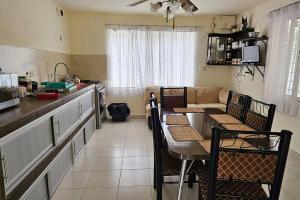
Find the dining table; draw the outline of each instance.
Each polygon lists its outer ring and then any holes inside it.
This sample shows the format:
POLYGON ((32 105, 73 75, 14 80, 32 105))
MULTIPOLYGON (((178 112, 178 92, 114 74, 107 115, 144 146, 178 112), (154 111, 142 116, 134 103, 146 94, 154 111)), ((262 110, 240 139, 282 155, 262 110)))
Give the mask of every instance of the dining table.
MULTIPOLYGON (((179 114, 171 111, 165 111, 161 108, 160 115, 160 121, 161 125, 167 144, 168 152, 173 156, 183 161, 182 162, 180 177, 179 188, 177 198, 179 200, 181 199, 186 169, 188 169, 187 163, 188 161, 203 160, 209 160, 210 155, 202 146, 198 141, 176 141, 170 132, 169 126, 166 121, 168 115, 179 114)), ((192 113, 184 113, 188 118, 190 122, 190 126, 194 128, 204 139, 210 139, 209 135, 204 134, 204 130, 205 128, 204 124, 209 114, 224 114, 224 111, 216 108, 209 108, 202 111, 204 112, 192 113)))
MULTIPOLYGON (((210 157, 209 150, 205 150, 205 148, 200 141, 194 140, 180 141, 176 140, 170 131, 170 125, 167 124, 167 116, 172 115, 176 115, 180 114, 175 112, 165 111, 161 109, 160 112, 160 122, 167 144, 168 152, 173 156, 183 161, 182 162, 180 174, 179 187, 177 198, 177 200, 181 200, 186 170, 189 170, 195 160, 209 161, 210 157), (187 165, 188 161, 192 161, 189 167, 187 165)), ((206 126, 207 123, 212 120, 212 116, 218 114, 223 115, 226 113, 220 109, 214 108, 208 108, 203 110, 203 112, 193 113, 181 113, 181 114, 186 115, 189 121, 192 128, 199 133, 199 134, 204 140, 209 141, 211 138, 211 133, 207 134, 206 132, 207 127, 206 126)), ((265 140, 258 138, 249 137, 247 140, 251 145, 258 146, 270 146, 275 145, 275 141, 270 140, 269 138, 265 138, 265 140)), ((234 129, 241 126, 245 128, 242 124, 238 123, 239 124, 219 124, 219 127, 226 129, 226 125, 229 129, 227 130, 234 129)), ((241 131, 245 131, 242 128, 241 131)))

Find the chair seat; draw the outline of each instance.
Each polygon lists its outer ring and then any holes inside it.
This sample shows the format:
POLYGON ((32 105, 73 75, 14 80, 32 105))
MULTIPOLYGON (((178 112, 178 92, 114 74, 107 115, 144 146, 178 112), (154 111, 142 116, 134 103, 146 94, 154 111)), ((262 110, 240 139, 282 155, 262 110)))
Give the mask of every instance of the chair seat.
MULTIPOLYGON (((169 154, 168 150, 167 149, 163 149, 161 150, 162 162, 162 175, 165 176, 171 176, 180 175, 182 163, 182 160, 176 158, 169 154)), ((204 163, 203 165, 202 161, 194 161, 194 162, 191 168, 188 172, 187 175, 189 175, 201 173, 202 169, 205 168, 204 163)), ((187 165, 187 169, 189 167, 192 161, 188 161, 187 165)))
MULTIPOLYGON (((222 180, 218 180, 216 183, 216 189, 215 193, 219 195, 216 195, 216 200, 253 200, 253 198, 258 199, 263 199, 267 198, 267 196, 264 190, 261 185, 261 184, 256 183, 231 181, 222 180)), ((201 191, 202 198, 203 200, 207 200, 208 192, 208 171, 203 170, 202 169, 198 175, 199 177, 199 191, 201 191)))

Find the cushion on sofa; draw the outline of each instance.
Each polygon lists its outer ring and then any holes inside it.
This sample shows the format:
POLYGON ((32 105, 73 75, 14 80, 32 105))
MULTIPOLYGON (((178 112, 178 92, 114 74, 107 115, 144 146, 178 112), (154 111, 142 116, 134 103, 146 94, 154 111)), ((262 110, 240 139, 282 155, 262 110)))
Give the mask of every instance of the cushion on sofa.
POLYGON ((196 100, 196 96, 195 92, 196 92, 194 87, 188 87, 187 90, 187 103, 190 104, 195 104, 196 100))
POLYGON ((224 88, 222 88, 221 90, 220 88, 219 95, 219 102, 224 104, 228 104, 227 103, 229 92, 229 90, 224 88))
POLYGON ((221 88, 217 87, 197 87, 196 90, 196 104, 219 103, 219 92, 221 88))

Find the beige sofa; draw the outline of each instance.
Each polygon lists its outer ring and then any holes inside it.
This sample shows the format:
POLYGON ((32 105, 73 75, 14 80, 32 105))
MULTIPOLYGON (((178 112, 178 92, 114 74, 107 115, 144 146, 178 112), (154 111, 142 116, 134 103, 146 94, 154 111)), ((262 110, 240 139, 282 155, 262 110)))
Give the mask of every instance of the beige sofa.
MULTIPOLYGON (((227 89, 222 88, 218 87, 188 87, 187 92, 187 99, 188 107, 212 108, 219 108, 225 111, 229 92, 229 90, 227 89)), ((150 115, 151 116, 149 100, 150 92, 154 92, 155 95, 158 101, 160 107, 160 87, 158 86, 150 86, 152 87, 147 87, 144 91, 144 99, 146 111, 146 115, 147 119, 150 115)))

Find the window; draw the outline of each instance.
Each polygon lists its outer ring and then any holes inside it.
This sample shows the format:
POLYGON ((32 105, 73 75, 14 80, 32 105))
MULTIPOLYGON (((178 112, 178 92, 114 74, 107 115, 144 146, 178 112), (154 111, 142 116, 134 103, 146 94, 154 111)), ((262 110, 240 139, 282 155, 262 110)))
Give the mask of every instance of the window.
POLYGON ((287 50, 290 51, 289 69, 288 74, 287 82, 286 95, 294 96, 296 97, 300 97, 300 81, 299 72, 300 68, 299 64, 300 60, 300 18, 299 18, 295 20, 289 20, 288 29, 288 37, 287 50))
POLYGON ((194 27, 178 27, 174 30, 171 28, 166 27, 134 26, 111 25, 107 26, 108 70, 108 79, 110 87, 142 88, 152 85, 185 86, 193 86, 195 82, 196 66, 197 66, 198 28, 194 27))

